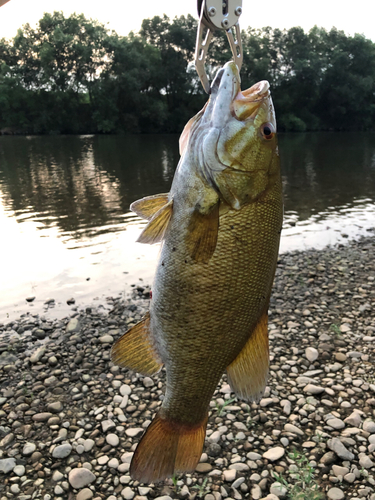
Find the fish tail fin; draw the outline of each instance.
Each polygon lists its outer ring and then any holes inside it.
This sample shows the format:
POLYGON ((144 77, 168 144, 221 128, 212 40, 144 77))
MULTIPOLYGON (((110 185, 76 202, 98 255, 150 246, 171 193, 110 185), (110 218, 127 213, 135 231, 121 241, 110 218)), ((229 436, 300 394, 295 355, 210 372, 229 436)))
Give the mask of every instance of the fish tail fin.
POLYGON ((178 473, 184 473, 194 471, 199 461, 203 447, 208 416, 204 420, 201 424, 194 426, 182 425, 162 416, 158 413, 144 434, 135 451, 130 468, 130 474, 133 479, 144 483, 148 483, 161 481, 178 473))

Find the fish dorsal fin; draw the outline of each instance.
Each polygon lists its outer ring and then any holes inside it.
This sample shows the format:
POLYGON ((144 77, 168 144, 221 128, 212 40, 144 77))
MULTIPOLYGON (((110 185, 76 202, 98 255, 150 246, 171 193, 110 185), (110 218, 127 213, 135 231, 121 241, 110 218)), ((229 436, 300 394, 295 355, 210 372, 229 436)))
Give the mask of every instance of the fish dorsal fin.
POLYGON ((267 313, 264 313, 259 320, 242 350, 232 363, 227 368, 227 372, 230 384, 237 397, 249 401, 259 401, 264 392, 268 376, 269 368, 268 319, 267 313))
POLYGON ((195 127, 199 122, 204 113, 208 103, 208 101, 201 110, 187 122, 180 136, 179 143, 179 148, 180 156, 182 157, 186 150, 191 133, 195 130, 195 127))
POLYGON ((172 215, 173 207, 173 200, 171 200, 156 212, 140 235, 136 242, 151 244, 159 242, 163 240, 165 233, 172 215))
POLYGON ((199 209, 195 209, 190 219, 188 230, 187 241, 186 241, 188 250, 192 259, 198 262, 208 263, 212 256, 215 250, 217 242, 219 225, 219 200, 205 213, 202 213, 199 209))
POLYGON ((149 220, 155 215, 158 210, 168 203, 168 193, 161 194, 145 197, 132 203, 129 208, 134 212, 140 217, 149 220))
POLYGON ((149 329, 150 319, 150 315, 148 312, 143 319, 118 339, 113 346, 111 352, 111 358, 113 363, 137 372, 144 375, 152 375, 158 372, 162 368, 162 363, 155 351, 153 347, 149 329))

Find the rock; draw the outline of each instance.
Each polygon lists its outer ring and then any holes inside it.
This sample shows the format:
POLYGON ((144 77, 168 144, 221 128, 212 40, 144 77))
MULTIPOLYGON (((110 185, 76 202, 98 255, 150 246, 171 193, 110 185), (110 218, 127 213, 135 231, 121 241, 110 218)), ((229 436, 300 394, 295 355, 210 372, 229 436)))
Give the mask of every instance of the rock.
POLYGON ((52 476, 52 480, 55 482, 58 482, 62 480, 64 476, 60 471, 56 470, 55 470, 52 476))
POLYGON ((198 472, 202 473, 206 473, 211 471, 212 469, 212 465, 208 463, 198 463, 195 470, 198 472))
POLYGON ((282 484, 278 482, 274 482, 271 486, 270 489, 270 493, 275 495, 279 498, 281 499, 286 497, 288 492, 288 490, 285 485, 282 484))
POLYGON ((25 300, 30 303, 34 301, 36 297, 34 296, 29 296, 28 298, 27 296, 25 300))
POLYGON ((363 424, 363 428, 365 431, 371 433, 369 434, 374 434, 375 432, 375 422, 374 422, 370 420, 365 420, 363 424))
POLYGON ((327 493, 327 495, 328 499, 333 500, 341 500, 345 498, 345 494, 344 493, 340 488, 334 487, 330 489, 329 489, 327 493))
POLYGON ((79 330, 80 327, 79 322, 77 318, 71 318, 66 327, 66 332, 69 333, 75 332, 79 330))
POLYGON ((326 453, 321 457, 320 462, 325 465, 329 465, 335 462, 336 460, 336 454, 333 452, 331 451, 326 453))
POLYGON ((34 443, 26 442, 23 448, 22 454, 26 456, 30 455, 36 450, 36 446, 34 443))
POLYGON ((81 489, 96 480, 96 476, 88 469, 81 467, 83 468, 76 468, 72 469, 69 473, 68 479, 71 486, 76 489, 81 489))
POLYGON ((65 458, 70 454, 72 450, 72 446, 71 445, 67 443, 68 444, 63 444, 55 447, 52 453, 53 458, 61 459, 65 458))
POLYGON ((116 425, 115 424, 112 420, 108 419, 109 420, 104 420, 101 422, 102 428, 102 429, 104 433, 110 430, 115 429, 116 425))
POLYGON ((68 305, 72 305, 75 304, 75 299, 73 298, 71 298, 66 301, 66 302, 68 305))
POLYGON ((345 422, 338 418, 331 418, 333 419, 328 419, 326 422, 327 425, 337 430, 341 429, 345 427, 345 422))
POLYGON ((32 419, 37 422, 42 422, 48 420, 51 416, 52 418, 52 413, 46 412, 42 413, 38 413, 32 416, 32 419))
POLYGON ((223 471, 224 480, 228 482, 232 482, 234 481, 236 477, 237 471, 232 469, 228 469, 223 471))
POLYGON ((130 437, 134 437, 144 432, 144 429, 142 428, 129 428, 125 430, 126 435, 130 437))
POLYGON ((30 357, 30 363, 34 364, 40 361, 40 360, 44 355, 46 351, 46 347, 44 346, 40 346, 30 357))
POLYGON ((88 488, 84 488, 77 494, 76 499, 77 500, 89 500, 94 497, 92 496, 94 495, 92 491, 88 488))
POLYGON ((16 475, 20 477, 24 475, 25 473, 25 466, 23 465, 16 465, 13 470, 13 471, 16 475))
POLYGON ((129 487, 125 487, 121 492, 121 496, 126 500, 132 500, 135 495, 135 492, 129 487))
POLYGON ((119 467, 119 462, 117 458, 113 458, 111 459, 110 459, 107 465, 108 465, 108 467, 116 469, 119 467))
POLYGON ((63 409, 63 405, 61 401, 56 401, 58 402, 49 403, 47 407, 48 410, 53 413, 58 413, 62 411, 63 409))
POLYGON ((272 462, 280 459, 285 453, 285 449, 282 447, 275 447, 268 450, 268 451, 263 454, 263 458, 264 458, 272 462))
POLYGON ((314 348, 310 347, 307 347, 305 351, 306 358, 312 363, 313 362, 318 358, 319 354, 318 350, 314 348))
POLYGON ((114 339, 111 335, 107 334, 100 337, 99 340, 102 344, 109 343, 113 343, 114 339))
POLYGON ((333 438, 327 441, 327 443, 328 447, 333 451, 341 458, 344 460, 348 460, 350 461, 354 459, 354 454, 350 452, 338 438, 333 438))
POLYGON ((372 461, 369 456, 365 455, 359 459, 359 462, 360 466, 366 469, 368 469, 374 466, 375 465, 372 461))
POLYGON ((0 471, 6 474, 10 472, 15 468, 16 464, 16 460, 13 458, 6 458, 4 459, 0 459, 0 471))
POLYGON ((291 424, 285 424, 284 426, 284 430, 287 432, 289 432, 302 436, 304 435, 304 432, 299 428, 291 424))
POLYGON ((113 447, 119 446, 118 445, 120 441, 119 438, 116 434, 112 433, 111 433, 107 435, 106 438, 107 443, 113 447))
POLYGON ((345 417, 344 422, 355 427, 359 427, 361 423, 362 420, 360 415, 358 412, 354 412, 346 418, 345 417))
POLYGON ((89 452, 94 447, 95 443, 95 441, 91 439, 88 438, 87 440, 86 438, 83 444, 85 452, 89 452))
POLYGON ((125 384, 124 384, 120 387, 119 391, 122 396, 129 396, 131 393, 131 389, 129 385, 125 384))
POLYGON ((303 391, 309 394, 314 395, 322 393, 325 389, 323 387, 312 384, 309 384, 304 387, 303 391))
POLYGON ((144 387, 148 388, 154 386, 154 381, 149 377, 144 377, 143 382, 144 387))
POLYGON ((349 469, 346 467, 339 466, 337 465, 333 465, 332 468, 333 472, 336 477, 341 476, 343 477, 344 476, 349 473, 349 469))

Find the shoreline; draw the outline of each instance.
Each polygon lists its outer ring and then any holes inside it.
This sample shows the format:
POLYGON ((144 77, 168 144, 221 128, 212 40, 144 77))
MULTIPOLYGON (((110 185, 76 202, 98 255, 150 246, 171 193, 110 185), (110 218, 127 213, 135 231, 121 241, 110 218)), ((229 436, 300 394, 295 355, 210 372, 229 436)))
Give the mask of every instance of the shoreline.
POLYGON ((149 288, 136 286, 131 299, 112 299, 112 310, 107 314, 100 308, 83 308, 67 319, 42 321, 41 317, 26 316, 0 327, 0 472, 0 498, 59 500, 69 499, 144 500, 161 497, 214 500, 269 499, 285 498, 295 492, 309 462, 316 476, 304 490, 317 488, 324 498, 340 500, 356 497, 375 500, 375 377, 373 366, 375 351, 375 237, 369 236, 339 247, 281 254, 271 300, 269 321, 270 343, 270 376, 265 395, 259 404, 248 405, 233 398, 224 375, 212 400, 203 455, 195 473, 179 477, 175 486, 170 480, 157 485, 140 485, 128 476, 130 458, 142 432, 149 424, 163 396, 165 371, 151 379, 112 365, 109 354, 113 341, 129 327, 141 318, 148 308, 149 288), (295 448, 300 456, 292 455, 295 448))

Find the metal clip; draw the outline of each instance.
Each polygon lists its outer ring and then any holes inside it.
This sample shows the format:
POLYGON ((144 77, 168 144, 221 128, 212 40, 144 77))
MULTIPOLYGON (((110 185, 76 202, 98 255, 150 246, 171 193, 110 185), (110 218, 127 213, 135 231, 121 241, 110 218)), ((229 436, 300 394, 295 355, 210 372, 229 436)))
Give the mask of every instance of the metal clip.
POLYGON ((210 90, 210 84, 205 69, 205 60, 207 55, 208 47, 212 39, 213 32, 217 29, 225 30, 230 46, 235 63, 240 71, 243 59, 243 54, 239 23, 238 24, 239 17, 242 13, 242 0, 198 0, 198 5, 199 19, 195 55, 195 66, 203 87, 208 94, 210 90), (203 41, 203 33, 205 27, 207 31, 206 35, 203 41), (235 30, 236 40, 233 35, 232 27, 235 30))

